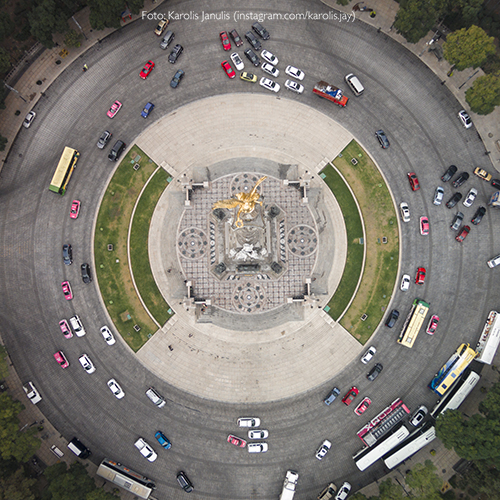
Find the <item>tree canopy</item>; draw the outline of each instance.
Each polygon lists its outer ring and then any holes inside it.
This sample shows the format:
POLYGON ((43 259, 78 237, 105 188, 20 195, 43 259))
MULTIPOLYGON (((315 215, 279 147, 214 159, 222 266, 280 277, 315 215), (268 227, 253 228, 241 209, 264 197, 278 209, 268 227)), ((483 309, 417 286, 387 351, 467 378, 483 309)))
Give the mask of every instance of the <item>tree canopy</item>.
POLYGON ((55 33, 64 33, 69 29, 66 15, 57 7, 55 0, 41 0, 43 1, 28 14, 28 18, 32 35, 36 37, 45 47, 51 48, 55 45, 51 36, 55 33))
POLYGON ((436 473, 436 468, 431 460, 426 460, 424 464, 415 464, 407 475, 406 482, 409 487, 417 493, 419 497, 423 497, 427 500, 440 500, 441 497, 439 491, 442 485, 442 481, 436 473))
POLYGON ((400 7, 396 15, 394 26, 398 33, 402 34, 409 43, 416 43, 429 32, 438 19, 442 9, 443 0, 401 0, 400 7))
POLYGON ((467 29, 464 28, 448 35, 447 39, 443 46, 444 58, 451 64, 455 66, 457 70, 461 71, 469 67, 477 68, 487 59, 489 55, 495 53, 494 37, 489 37, 483 29, 474 25, 467 29))

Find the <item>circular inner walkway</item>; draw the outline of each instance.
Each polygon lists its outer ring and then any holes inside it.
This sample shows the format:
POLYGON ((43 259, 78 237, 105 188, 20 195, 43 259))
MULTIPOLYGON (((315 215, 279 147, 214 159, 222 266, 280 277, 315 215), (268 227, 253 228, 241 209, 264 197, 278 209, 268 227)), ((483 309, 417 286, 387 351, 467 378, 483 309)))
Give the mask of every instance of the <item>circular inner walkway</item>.
POLYGON ((354 137, 335 121, 295 100, 250 94, 233 94, 204 99, 178 109, 153 124, 136 139, 137 145, 156 162, 168 170, 174 179, 160 199, 152 220, 149 237, 150 262, 158 286, 176 314, 136 355, 154 373, 176 387, 205 398, 228 402, 265 402, 293 396, 329 381, 361 352, 362 346, 324 313, 323 308, 337 287, 343 272, 347 249, 345 227, 339 205, 318 174, 325 164, 339 154, 354 137), (324 290, 302 305, 294 304, 296 315, 278 310, 271 318, 258 313, 245 315, 244 321, 233 315, 230 322, 218 321, 206 322, 186 300, 185 277, 177 249, 180 224, 186 209, 183 183, 211 181, 248 171, 278 177, 281 166, 293 166, 298 176, 311 175, 310 189, 319 205, 312 208, 320 236, 319 246, 333 249, 333 254, 322 255, 319 247, 317 270, 326 275, 324 290))

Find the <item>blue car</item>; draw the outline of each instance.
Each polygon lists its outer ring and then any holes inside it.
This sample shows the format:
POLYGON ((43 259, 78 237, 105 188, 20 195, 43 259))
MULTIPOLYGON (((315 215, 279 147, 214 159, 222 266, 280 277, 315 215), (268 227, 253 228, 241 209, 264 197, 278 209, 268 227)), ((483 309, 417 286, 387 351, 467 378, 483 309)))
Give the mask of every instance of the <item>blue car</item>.
POLYGON ((153 103, 149 102, 145 105, 145 106, 141 114, 141 116, 146 119, 154 108, 155 107, 153 103))
POLYGON ((340 395, 340 391, 338 388, 334 387, 328 396, 324 399, 324 403, 329 406, 329 405, 333 403, 338 396, 340 395))
POLYGON ((157 431, 155 434, 155 437, 161 446, 167 450, 171 448, 171 443, 168 439, 161 431, 157 431))

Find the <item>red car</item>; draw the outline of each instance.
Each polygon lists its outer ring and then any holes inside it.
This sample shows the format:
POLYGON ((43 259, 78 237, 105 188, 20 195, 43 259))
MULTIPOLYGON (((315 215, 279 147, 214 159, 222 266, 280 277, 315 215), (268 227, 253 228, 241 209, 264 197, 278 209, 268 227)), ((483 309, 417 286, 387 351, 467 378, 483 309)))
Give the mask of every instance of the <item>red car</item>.
POLYGON ((342 400, 342 401, 345 405, 349 406, 354 399, 359 393, 359 390, 355 387, 353 386, 344 397, 342 400))
POLYGON ((231 44, 226 31, 222 31, 219 35, 223 48, 227 51, 231 49, 231 44))
POLYGON ((428 235, 429 233, 430 227, 428 218, 426 216, 422 216, 421 218, 420 216, 420 229, 421 235, 428 235))
POLYGON ((433 315, 430 320, 427 327, 426 332, 427 334, 432 335, 434 334, 436 330, 440 319, 437 315, 433 315))
POLYGON ((145 65, 141 72, 140 71, 140 76, 142 79, 146 79, 154 68, 155 67, 155 63, 153 61, 149 60, 145 65))
POLYGON ((70 300, 74 297, 73 296, 71 288, 70 283, 69 281, 65 281, 61 284, 63 292, 63 293, 66 299, 66 300, 70 300))
POLYGON ((373 402, 367 397, 365 397, 362 401, 356 408, 354 411, 356 415, 362 415, 371 404, 373 402))
POLYGON ((409 173, 408 172, 408 177, 410 184, 411 187, 413 191, 416 191, 420 189, 420 187, 418 179, 415 173, 413 172, 409 173))
POLYGON ((118 100, 114 102, 110 108, 107 113, 107 116, 112 119, 118 112, 121 108, 122 107, 122 103, 118 100))
POLYGON ((426 271, 426 269, 422 267, 419 267, 417 270, 416 276, 415 283, 419 285, 423 285, 425 281, 426 271))
POLYGON ((61 351, 59 351, 54 354, 54 358, 55 358, 57 362, 63 369, 68 367, 69 365, 69 363, 66 358, 63 352, 61 351))
POLYGON ((73 334, 71 330, 67 321, 67 320, 64 319, 60 321, 59 324, 61 330, 64 335, 64 337, 68 339, 73 337, 73 334))
POLYGON ((71 207, 70 214, 70 218, 74 219, 78 218, 79 213, 80 209, 81 202, 78 200, 73 200, 71 207))
POLYGON ((246 445, 247 444, 246 441, 236 436, 232 435, 228 435, 227 440, 230 443, 238 447, 244 448, 246 445))
POLYGON ((221 65, 228 77, 231 79, 235 78, 236 75, 235 72, 227 60, 226 60, 222 62, 221 65))
POLYGON ((467 226, 464 226, 460 232, 456 237, 456 241, 461 242, 466 238, 470 231, 470 226, 466 225, 467 226))

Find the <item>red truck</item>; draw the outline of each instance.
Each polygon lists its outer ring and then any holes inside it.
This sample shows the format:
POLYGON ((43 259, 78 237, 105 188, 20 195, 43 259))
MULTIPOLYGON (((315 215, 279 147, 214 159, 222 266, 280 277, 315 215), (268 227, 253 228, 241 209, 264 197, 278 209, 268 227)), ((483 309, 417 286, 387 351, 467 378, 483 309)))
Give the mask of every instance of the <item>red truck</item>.
POLYGON ((345 107, 347 104, 349 99, 344 95, 342 90, 324 81, 320 81, 313 87, 313 92, 321 97, 329 100, 340 106, 345 107))

